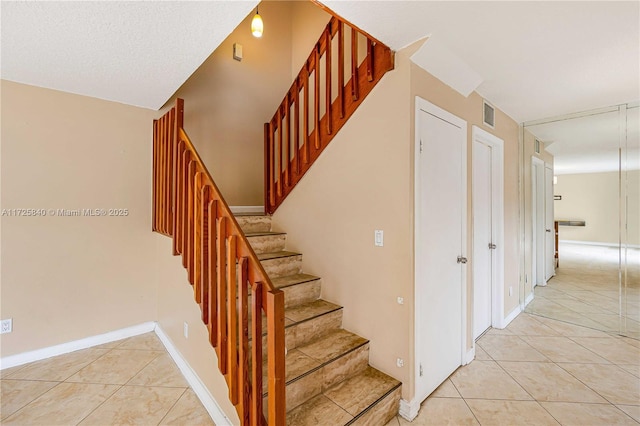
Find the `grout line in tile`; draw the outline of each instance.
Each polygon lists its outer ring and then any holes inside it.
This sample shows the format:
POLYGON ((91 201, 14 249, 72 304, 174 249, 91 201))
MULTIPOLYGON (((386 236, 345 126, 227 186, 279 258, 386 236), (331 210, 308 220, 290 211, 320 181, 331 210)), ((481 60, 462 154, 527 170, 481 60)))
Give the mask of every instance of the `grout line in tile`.
POLYGON ((183 392, 176 400, 171 406, 165 414, 160 420, 158 423, 159 426, 162 422, 176 405, 180 400, 186 393, 190 388, 188 386, 183 392))
POLYGON ((29 405, 39 398, 46 394, 60 385, 63 382, 58 382, 56 385, 49 389, 39 394, 28 402, 12 413, 0 419, 4 421, 15 415, 24 409, 29 405))
POLYGON ((125 386, 121 385, 119 387, 115 389, 112 393, 99 404, 77 423, 76 426, 80 424, 81 423, 93 413, 97 410, 115 395, 118 391, 124 387, 125 386))
MULTIPOLYGON (((615 405, 614 403, 595 389, 594 389, 586 383, 566 369, 561 366, 563 365, 555 364, 577 380, 589 389, 598 395, 606 401, 610 405, 615 405)), ((622 371, 627 372, 622 369, 616 365, 615 366, 615 367, 622 371)), ((570 363, 576 365, 577 364, 583 365, 582 364, 584 363, 570 363)), ((569 363, 565 363, 565 364, 569 364, 569 363)))

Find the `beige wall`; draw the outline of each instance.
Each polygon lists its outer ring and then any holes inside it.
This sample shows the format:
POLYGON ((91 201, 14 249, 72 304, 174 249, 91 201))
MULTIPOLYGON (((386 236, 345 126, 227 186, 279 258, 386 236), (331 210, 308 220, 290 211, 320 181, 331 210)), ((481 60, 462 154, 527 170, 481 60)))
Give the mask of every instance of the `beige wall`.
MULTIPOLYGON (((617 245, 619 240, 619 172, 599 173, 560 175, 554 193, 562 196, 562 200, 554 202, 556 220, 583 220, 587 223, 585 227, 576 227, 560 226, 559 239, 564 240, 604 243, 617 245)), ((628 208, 629 225, 628 230, 629 244, 640 245, 640 230, 638 226, 640 211, 638 206, 640 171, 627 171, 629 201, 628 208)))
POLYGON ((263 1, 260 5, 260 12, 266 26, 262 38, 254 38, 249 32, 253 11, 180 88, 170 102, 177 96, 185 99, 185 128, 227 201, 231 205, 263 205, 264 133, 264 123, 270 121, 293 82, 292 72, 294 59, 298 63, 295 76, 311 51, 329 17, 324 11, 308 2, 284 1, 263 1), (233 43, 242 44, 244 58, 240 62, 233 59, 233 43), (296 37, 291 36, 295 29, 296 37))
POLYGON ((171 255, 170 239, 151 232, 152 119, 159 117, 158 112, 95 99, 1 80, 1 152, 1 209, 33 208, 40 209, 125 208, 130 213, 125 217, 22 217, 2 216, 0 291, 0 318, 13 318, 14 332, 0 336, 0 356, 4 357, 96 335, 149 321, 157 321, 209 389, 227 415, 237 424, 235 409, 229 402, 223 377, 218 373, 215 353, 208 344, 197 306, 179 260, 171 255), (186 320, 190 325, 190 339, 182 338, 182 324, 186 320))
POLYGON ((150 229, 151 124, 155 113, 149 110, 14 83, 2 80, 2 209, 34 208, 39 209, 126 208, 130 213, 125 217, 54 217, 51 213, 44 217, 2 217, 2 318, 13 317, 14 333, 2 335, 2 357, 98 334, 155 319, 157 308, 155 284, 150 275, 154 247, 150 229))
MULTIPOLYGON (((414 396, 413 369, 413 305, 414 301, 413 266, 413 130, 415 95, 419 95, 431 102, 469 121, 469 147, 471 143, 471 125, 481 123, 482 99, 475 93, 465 98, 411 63, 409 58, 419 45, 415 45, 396 53, 396 69, 385 76, 273 216, 274 228, 288 232, 288 249, 302 252, 305 271, 323 277, 322 298, 344 305, 344 327, 371 340, 370 364, 403 381, 403 398, 409 400, 414 396), (385 230, 385 247, 373 247, 373 232, 376 228, 385 230), (405 367, 396 367, 396 358, 404 358, 405 367), (404 305, 397 305, 397 296, 405 297, 404 305)), ((505 140, 505 285, 517 286, 518 278, 517 236, 518 230, 518 126, 514 121, 497 110, 497 129, 493 133, 505 140)), ((518 305, 517 290, 512 298, 506 297, 505 313, 518 305)))

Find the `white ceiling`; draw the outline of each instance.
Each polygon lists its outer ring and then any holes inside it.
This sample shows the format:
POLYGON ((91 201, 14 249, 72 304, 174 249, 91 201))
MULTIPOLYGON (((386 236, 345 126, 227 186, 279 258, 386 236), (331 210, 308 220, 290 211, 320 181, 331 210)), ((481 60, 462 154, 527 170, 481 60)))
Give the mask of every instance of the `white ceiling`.
POLYGON ((247 15, 255 7, 256 1, 221 1, 213 2, 159 1, 51 1, 1 1, 1 77, 4 79, 158 110, 247 15))
POLYGON ((591 115, 587 114, 573 118, 562 118, 544 123, 525 126, 540 140, 545 142, 545 147, 554 157, 554 174, 592 173, 618 171, 620 158, 619 148, 623 148, 625 165, 625 170, 640 170, 640 108, 636 107, 627 110, 626 119, 620 117, 620 113, 616 110, 591 115), (622 135, 619 129, 623 129, 622 135))
MULTIPOLYGON (((640 2, 582 1, 357 1, 323 0, 327 6, 396 50, 427 36, 437 37, 439 44, 465 63, 483 79, 478 92, 517 121, 522 122, 640 100, 640 2)), ((1 1, 1 78, 158 110, 224 39, 252 10, 258 2, 253 1, 95 1, 91 2, 1 1)), ((541 139, 554 140, 558 156, 562 156, 561 138, 547 130, 541 139)))

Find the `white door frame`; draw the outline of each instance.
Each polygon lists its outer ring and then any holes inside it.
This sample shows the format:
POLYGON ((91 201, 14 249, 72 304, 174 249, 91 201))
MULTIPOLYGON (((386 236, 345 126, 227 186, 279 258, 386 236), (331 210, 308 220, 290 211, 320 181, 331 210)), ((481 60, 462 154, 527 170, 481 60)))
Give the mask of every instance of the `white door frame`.
POLYGON ((531 293, 525 296, 525 305, 529 303, 533 298, 535 285, 546 286, 546 281, 544 278, 545 263, 544 265, 545 242, 544 238, 540 238, 541 230, 544 237, 544 215, 545 211, 544 206, 545 192, 544 187, 545 183, 544 178, 544 170, 545 164, 542 159, 532 156, 531 159, 531 214, 531 233, 532 237, 531 256, 531 293), (539 259, 540 246, 542 247, 541 254, 542 259, 539 259), (533 170, 537 170, 535 176, 533 170), (543 262, 540 267, 539 262, 543 262), (542 205, 541 209, 538 207, 542 205))
MULTIPOLYGON (((492 326, 498 328, 504 328, 504 215, 504 141, 479 127, 472 125, 472 155, 475 159, 476 143, 482 143, 491 146, 492 150, 492 201, 492 242, 497 246, 492 256, 492 319, 492 326)), ((472 262, 474 268, 477 266, 472 262)))
MULTIPOLYGON (((420 168, 420 122, 418 118, 421 110, 461 128, 464 139, 461 143, 462 166, 461 170, 462 174, 461 179, 462 188, 461 201, 462 224, 461 243, 461 256, 467 257, 467 151, 467 122, 456 116, 419 97, 416 97, 415 114, 414 178, 414 302, 414 343, 418 341, 418 337, 422 330, 418 316, 421 308, 416 301, 420 300, 417 295, 420 290, 418 283, 420 282, 419 271, 417 267, 420 253, 424 253, 424 247, 417 235, 421 219, 417 209, 420 204, 421 196, 420 192, 415 188, 419 188, 420 168)), ((473 355, 468 353, 466 347, 468 334, 467 317, 467 274, 466 267, 462 267, 461 287, 462 301, 462 327, 460 365, 465 365, 473 359, 473 355)), ((419 410, 420 403, 429 395, 416 395, 410 403, 401 404, 401 411, 417 412, 416 405, 419 410)), ((418 356, 420 349, 416 343, 413 356, 414 360, 414 372, 413 370, 414 384, 419 378, 418 356)))
POLYGON ((554 240, 555 236, 554 229, 554 205, 553 196, 554 192, 553 183, 553 166, 548 163, 544 163, 544 180, 545 184, 544 193, 544 226, 545 230, 544 251, 544 280, 546 285, 547 281, 556 275, 554 262, 555 256, 554 249, 555 245, 554 240))

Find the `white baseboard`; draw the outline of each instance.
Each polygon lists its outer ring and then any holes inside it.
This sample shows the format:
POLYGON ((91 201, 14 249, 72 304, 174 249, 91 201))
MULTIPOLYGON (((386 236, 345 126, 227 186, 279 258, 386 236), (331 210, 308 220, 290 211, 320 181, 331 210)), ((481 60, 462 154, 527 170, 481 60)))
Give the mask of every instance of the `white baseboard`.
POLYGON ((475 343, 472 348, 468 351, 467 352, 465 356, 464 363, 463 365, 466 365, 472 362, 475 358, 475 343))
POLYGON ((408 421, 412 421, 416 418, 418 414, 420 409, 421 403, 414 398, 411 402, 409 402, 403 399, 400 400, 400 404, 399 415, 408 421))
MULTIPOLYGON (((593 242, 589 241, 569 240, 559 240, 559 243, 564 243, 580 245, 602 246, 607 247, 618 247, 621 245, 617 242, 593 242)), ((634 244, 627 244, 626 247, 638 249, 640 245, 634 244)))
POLYGON ((534 292, 532 291, 527 297, 525 300, 525 308, 532 300, 533 302, 534 296, 534 292))
POLYGON ((230 209, 233 214, 265 214, 265 210, 264 206, 229 206, 230 209))
POLYGON ((57 345, 5 357, 0 358, 0 369, 5 369, 48 358, 107 343, 150 332, 155 329, 155 322, 148 322, 125 328, 57 345))
POLYGON ((514 320, 521 312, 522 310, 520 306, 518 305, 504 318, 500 327, 498 328, 503 329, 508 326, 508 324, 514 320))
POLYGON ((207 388, 195 372, 177 349, 171 340, 162 330, 159 326, 156 325, 155 332, 180 370, 190 386, 201 402, 209 414, 216 425, 232 425, 232 423, 222 410, 207 388))

